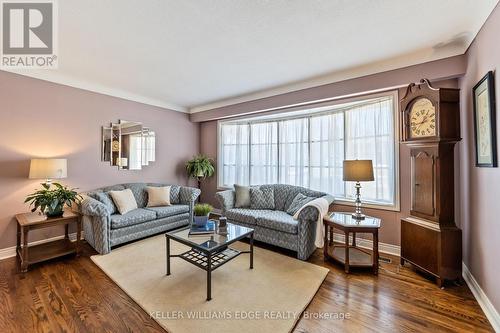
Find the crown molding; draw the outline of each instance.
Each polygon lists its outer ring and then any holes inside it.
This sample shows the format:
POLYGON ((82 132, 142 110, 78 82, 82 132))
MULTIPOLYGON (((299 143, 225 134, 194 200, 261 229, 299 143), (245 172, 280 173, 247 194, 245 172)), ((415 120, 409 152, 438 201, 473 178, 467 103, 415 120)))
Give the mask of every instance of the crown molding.
POLYGON ((150 97, 110 87, 96 83, 62 75, 53 70, 19 70, 1 69, 3 71, 53 83, 71 87, 118 98, 153 106, 165 109, 171 111, 175 111, 185 113, 189 113, 189 110, 185 107, 150 97))
POLYGON ((437 54, 432 54, 432 50, 426 49, 420 50, 413 53, 358 66, 343 70, 333 72, 329 74, 303 80, 273 88, 265 89, 260 91, 231 98, 214 101, 215 102, 200 105, 189 108, 189 113, 192 114, 202 112, 251 101, 288 93, 300 90, 307 89, 338 82, 381 73, 440 60, 451 57, 463 55, 469 45, 464 45, 458 48, 443 50, 437 54))

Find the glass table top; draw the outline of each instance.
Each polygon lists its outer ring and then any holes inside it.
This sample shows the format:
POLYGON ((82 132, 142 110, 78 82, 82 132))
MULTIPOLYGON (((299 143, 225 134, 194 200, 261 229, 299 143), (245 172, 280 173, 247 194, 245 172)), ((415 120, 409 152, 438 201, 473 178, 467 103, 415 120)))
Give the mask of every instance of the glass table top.
POLYGON ((171 238, 174 240, 178 240, 183 243, 186 243, 193 247, 211 251, 241 239, 249 235, 253 232, 253 229, 228 223, 227 224, 227 235, 222 235, 217 233, 218 227, 218 221, 216 221, 216 232, 210 234, 196 235, 189 235, 190 228, 186 228, 166 233, 171 238))
POLYGON ((352 213, 335 212, 331 212, 325 216, 325 219, 330 221, 336 224, 348 227, 348 226, 361 227, 371 228, 376 227, 380 227, 381 223, 381 219, 373 217, 367 216, 362 220, 358 220, 352 217, 352 213))

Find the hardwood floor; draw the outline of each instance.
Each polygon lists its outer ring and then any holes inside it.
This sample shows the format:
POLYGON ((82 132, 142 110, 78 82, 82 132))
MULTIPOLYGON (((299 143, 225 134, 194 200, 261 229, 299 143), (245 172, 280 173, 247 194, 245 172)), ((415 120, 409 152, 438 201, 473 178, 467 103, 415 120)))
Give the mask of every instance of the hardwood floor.
MULTIPOLYGON (((322 252, 318 249, 308 261, 329 268, 330 272, 305 312, 310 318, 302 317, 295 327, 296 332, 494 332, 467 286, 448 286, 444 291, 407 266, 400 268, 398 258, 392 257, 392 263, 382 263, 378 277, 367 271, 355 271, 347 276, 341 267, 323 260, 322 252), (342 314, 346 319, 320 319, 318 315, 326 315, 334 318, 342 314)), ((88 257, 96 252, 85 243, 81 258, 69 257, 33 266, 24 276, 17 272, 15 258, 0 261, 0 332, 165 332, 158 324, 104 274, 88 257)), ((291 254, 281 250, 277 250, 285 254, 291 254)))

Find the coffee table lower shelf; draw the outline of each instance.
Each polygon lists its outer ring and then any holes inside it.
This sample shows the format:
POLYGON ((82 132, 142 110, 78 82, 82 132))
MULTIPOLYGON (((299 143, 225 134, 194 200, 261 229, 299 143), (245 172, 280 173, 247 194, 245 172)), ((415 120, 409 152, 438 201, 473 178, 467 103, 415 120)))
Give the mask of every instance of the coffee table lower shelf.
MULTIPOLYGON (((208 256, 204 253, 196 249, 192 249, 178 255, 171 255, 171 257, 177 257, 181 258, 190 263, 204 270, 208 270, 208 256)), ((212 271, 233 259, 239 255, 243 253, 248 253, 248 251, 240 251, 228 247, 228 248, 212 255, 211 258, 211 269, 212 271)))

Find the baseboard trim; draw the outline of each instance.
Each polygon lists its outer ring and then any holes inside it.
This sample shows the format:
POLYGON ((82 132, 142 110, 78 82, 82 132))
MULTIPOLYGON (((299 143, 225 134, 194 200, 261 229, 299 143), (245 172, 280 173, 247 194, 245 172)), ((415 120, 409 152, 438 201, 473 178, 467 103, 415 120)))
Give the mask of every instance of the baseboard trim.
MULTIPOLYGON (((379 242, 379 252, 382 253, 396 256, 400 256, 401 251, 399 246, 391 244, 379 242)), ((362 248, 372 250, 373 248, 373 241, 371 240, 361 238, 357 237, 356 240, 356 245, 362 248)), ((345 243, 345 236, 341 234, 335 233, 333 235, 333 241, 341 243, 345 243)), ((352 243, 352 236, 349 236, 349 242, 352 243)))
POLYGON ((496 332, 500 332, 500 315, 491 302, 471 273, 466 265, 462 261, 462 274, 463 278, 488 319, 493 328, 496 332))
MULTIPOLYGON (((16 246, 0 249, 0 260, 9 259, 7 258, 15 257, 16 255, 16 246)), ((59 235, 61 236, 57 236, 49 238, 31 242, 28 243, 29 246, 31 246, 45 243, 62 239, 64 238, 64 235, 59 235)), ((76 239, 76 232, 74 233, 69 234, 69 237, 71 241, 75 241, 76 239)), ((83 232, 81 238, 83 239, 83 232)))

